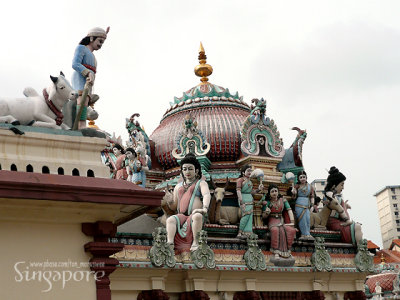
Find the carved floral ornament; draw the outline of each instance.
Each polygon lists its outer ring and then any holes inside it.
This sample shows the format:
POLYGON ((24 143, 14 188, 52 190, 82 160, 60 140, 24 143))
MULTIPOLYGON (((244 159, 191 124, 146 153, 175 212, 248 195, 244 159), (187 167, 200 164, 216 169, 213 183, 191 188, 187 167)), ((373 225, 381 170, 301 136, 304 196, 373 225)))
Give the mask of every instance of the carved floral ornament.
POLYGON ((205 156, 210 150, 210 144, 206 140, 202 133, 197 127, 197 121, 195 121, 192 115, 188 114, 185 118, 183 124, 183 130, 177 135, 176 143, 178 147, 173 149, 172 154, 176 159, 183 159, 187 153, 192 153, 198 156, 205 156))
POLYGON ((280 134, 273 120, 266 116, 266 102, 262 97, 261 100, 257 99, 253 99, 252 102, 256 106, 252 105, 252 110, 250 114, 247 118, 242 127, 241 134, 242 139, 241 148, 242 152, 246 155, 277 157, 283 157, 285 153, 285 149, 283 147, 283 142, 280 136, 280 134))

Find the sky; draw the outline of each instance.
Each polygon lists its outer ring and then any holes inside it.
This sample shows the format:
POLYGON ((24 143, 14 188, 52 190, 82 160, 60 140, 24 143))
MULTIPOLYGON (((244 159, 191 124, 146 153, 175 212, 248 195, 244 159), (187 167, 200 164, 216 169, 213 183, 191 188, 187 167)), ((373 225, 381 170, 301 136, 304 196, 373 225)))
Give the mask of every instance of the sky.
POLYGON ((21 97, 24 88, 30 86, 39 91, 50 84, 49 74, 55 76, 62 70, 69 80, 72 74, 71 60, 76 46, 92 27, 112 27, 103 48, 95 53, 98 63, 94 91, 101 96, 95 108, 101 115, 96 123, 101 128, 126 140, 125 118, 140 112, 139 121, 149 136, 158 125, 173 98, 199 83, 199 78, 194 75, 200 41, 204 46, 209 63, 215 71, 209 78, 210 82, 238 92, 249 105, 252 98, 267 99, 267 115, 275 120, 286 148, 289 148, 297 133, 289 129, 295 126, 307 130, 308 136, 303 147, 303 161, 310 182, 315 179, 325 179, 330 166, 337 166, 347 177, 343 194, 352 206, 350 216, 362 224, 364 236, 382 247, 376 201, 374 194, 386 185, 399 185, 400 153, 399 123, 400 35, 400 1, 216 1, 135 1, 64 1, 39 1, 9 1, 2 7, 0 61, 0 97, 21 97))

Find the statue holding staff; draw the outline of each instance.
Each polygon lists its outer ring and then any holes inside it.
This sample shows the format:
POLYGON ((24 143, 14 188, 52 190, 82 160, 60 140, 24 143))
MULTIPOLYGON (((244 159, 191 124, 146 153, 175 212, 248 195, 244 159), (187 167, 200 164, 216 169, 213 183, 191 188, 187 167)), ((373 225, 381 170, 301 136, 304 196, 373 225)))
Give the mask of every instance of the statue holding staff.
POLYGON ((92 104, 98 100, 98 95, 92 94, 92 90, 95 79, 95 77, 97 66, 97 62, 93 52, 101 49, 109 31, 109 27, 105 30, 101 28, 97 27, 90 30, 85 38, 83 38, 77 47, 76 47, 72 63, 72 67, 74 70, 72 77, 72 87, 79 92, 79 96, 77 100, 76 112, 77 112, 73 128, 74 130, 81 129, 86 127, 87 110, 87 106, 92 104))

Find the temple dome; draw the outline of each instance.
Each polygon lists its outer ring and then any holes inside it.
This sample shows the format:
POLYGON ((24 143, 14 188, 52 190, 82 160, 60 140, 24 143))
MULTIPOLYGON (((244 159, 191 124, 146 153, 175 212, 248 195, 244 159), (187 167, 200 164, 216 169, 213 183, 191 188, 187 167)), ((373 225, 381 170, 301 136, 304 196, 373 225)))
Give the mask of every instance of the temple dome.
POLYGON ((228 89, 208 82, 204 74, 210 75, 212 70, 211 66, 205 64, 205 54, 200 52, 204 50, 201 45, 199 58, 202 67, 197 66, 194 72, 201 78, 201 83, 183 93, 182 98, 175 97, 173 102, 162 118, 159 126, 155 129, 150 138, 155 142, 155 155, 164 169, 168 169, 178 165, 176 160, 172 155, 172 150, 177 147, 177 138, 183 129, 184 119, 189 113, 197 122, 197 127, 201 132, 211 146, 210 151, 207 156, 212 161, 236 161, 239 157, 241 152, 240 147, 241 142, 240 131, 242 125, 250 112, 250 108, 237 93, 232 95, 228 89), (204 72, 206 66, 210 72, 204 72), (200 69, 204 70, 200 73, 196 73, 200 69))

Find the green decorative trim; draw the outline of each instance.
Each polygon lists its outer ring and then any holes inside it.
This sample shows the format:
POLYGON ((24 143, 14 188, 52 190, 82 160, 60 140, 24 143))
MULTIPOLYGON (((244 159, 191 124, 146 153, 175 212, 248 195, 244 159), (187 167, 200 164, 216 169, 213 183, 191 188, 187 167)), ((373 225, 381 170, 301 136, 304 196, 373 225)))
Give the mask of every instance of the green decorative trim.
POLYGON ((178 104, 187 100, 191 99, 209 97, 221 97, 237 99, 241 99, 237 91, 236 94, 232 95, 227 87, 227 89, 220 87, 217 88, 223 90, 220 92, 218 92, 215 85, 211 84, 208 84, 212 87, 211 88, 209 92, 204 93, 200 91, 200 87, 199 85, 189 90, 189 92, 183 92, 182 97, 178 98, 179 97, 174 97, 174 102, 169 104, 172 106, 175 104, 178 104), (193 90, 194 88, 194 93, 190 94, 193 90))
POLYGON ((317 271, 332 271, 331 257, 330 256, 328 252, 325 248, 325 242, 323 237, 316 237, 314 243, 315 247, 315 251, 312 255, 311 258, 311 262, 314 267, 317 271))
POLYGON ((265 257, 258 245, 257 241, 258 237, 256 234, 252 233, 247 239, 248 249, 244 255, 244 259, 248 268, 251 270, 265 270, 266 268, 266 262, 265 257))
POLYGON ((357 270, 361 272, 374 272, 373 256, 372 256, 368 250, 367 244, 367 240, 366 239, 362 239, 357 245, 358 251, 356 255, 354 260, 357 270))
POLYGON ((212 176, 213 179, 224 179, 228 178, 232 179, 239 178, 240 174, 240 172, 226 172, 222 173, 213 173, 209 175, 212 176))
POLYGON ((200 269, 206 267, 212 269, 216 267, 214 253, 211 249, 207 244, 207 232, 203 230, 201 230, 198 234, 199 246, 195 251, 191 252, 191 257, 196 267, 200 269))
POLYGON ((156 267, 160 267, 166 265, 171 268, 174 268, 176 264, 173 248, 167 242, 167 233, 165 227, 158 227, 154 233, 153 231, 153 245, 150 250, 149 255, 151 263, 156 267))

